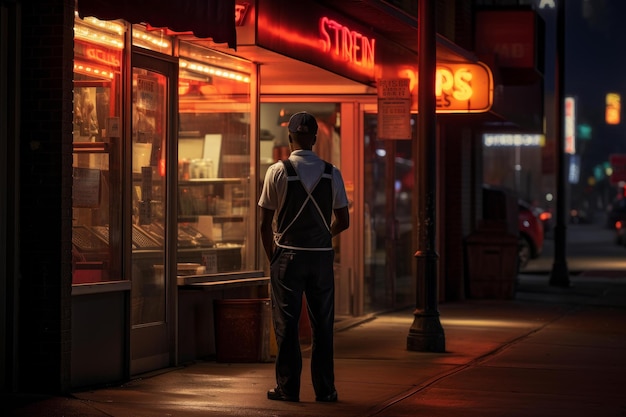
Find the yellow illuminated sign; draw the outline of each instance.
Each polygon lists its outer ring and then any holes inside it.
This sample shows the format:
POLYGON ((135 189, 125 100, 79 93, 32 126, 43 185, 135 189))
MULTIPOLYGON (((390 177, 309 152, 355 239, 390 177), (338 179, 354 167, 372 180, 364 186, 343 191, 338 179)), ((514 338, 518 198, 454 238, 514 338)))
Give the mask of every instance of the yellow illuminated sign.
POLYGON ((606 123, 612 125, 616 125, 620 123, 621 115, 621 99, 620 94, 614 93, 608 93, 606 96, 606 102, 605 119, 606 123))
MULTIPOLYGON (((435 82, 436 108, 437 113, 476 113, 489 111, 493 103, 493 78, 490 69, 483 63, 456 63, 438 62, 436 67, 435 82)), ((410 91, 414 91, 417 86, 418 76, 416 72, 410 69, 405 69, 398 72, 401 76, 410 78, 410 91)))

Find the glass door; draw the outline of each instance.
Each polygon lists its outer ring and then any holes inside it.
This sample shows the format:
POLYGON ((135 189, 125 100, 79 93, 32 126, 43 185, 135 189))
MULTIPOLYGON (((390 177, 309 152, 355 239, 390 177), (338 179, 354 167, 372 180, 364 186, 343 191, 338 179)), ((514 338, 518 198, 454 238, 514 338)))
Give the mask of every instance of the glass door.
POLYGON ((171 258, 168 254, 172 245, 168 244, 168 230, 171 199, 167 175, 168 150, 173 139, 173 90, 176 80, 176 67, 173 63, 135 52, 132 59, 131 143, 130 147, 132 208, 132 220, 126 235, 132 244, 131 301, 131 374, 137 374, 169 366, 173 361, 174 308, 175 304, 176 277, 167 272, 171 258))
POLYGON ((364 117, 364 222, 364 311, 368 313, 408 306, 414 301, 414 282, 412 269, 415 262, 413 240, 412 219, 411 215, 415 197, 414 186, 414 164, 412 160, 412 150, 413 140, 381 140, 377 138, 377 113, 366 113, 364 117))
MULTIPOLYGON (((354 140, 352 133, 353 127, 351 123, 342 124, 343 118, 341 98, 324 97, 322 101, 298 96, 298 101, 287 101, 285 97, 278 97, 274 99, 265 98, 260 107, 260 132, 259 149, 260 177, 262 181, 270 165, 280 160, 288 158, 290 154, 287 125, 290 117, 296 112, 307 111, 316 117, 318 125, 317 139, 313 149, 319 157, 335 165, 341 170, 351 203, 354 193, 354 167, 351 155, 354 140)), ((333 239, 333 247, 335 251, 334 266, 335 290, 335 316, 337 321, 355 314, 354 266, 353 247, 354 227, 349 229, 333 239)), ((305 336, 308 328, 308 316, 304 313, 301 317, 301 336, 305 336)), ((351 216, 355 215, 351 207, 351 216)), ((262 260, 266 259, 263 253, 262 260)))

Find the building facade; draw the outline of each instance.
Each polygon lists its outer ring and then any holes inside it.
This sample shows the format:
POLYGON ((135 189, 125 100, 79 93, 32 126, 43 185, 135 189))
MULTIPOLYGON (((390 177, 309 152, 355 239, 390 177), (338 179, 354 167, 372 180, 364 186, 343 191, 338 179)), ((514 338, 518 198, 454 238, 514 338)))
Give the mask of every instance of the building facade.
MULTIPOLYGON (((201 358, 219 356, 219 324, 224 301, 268 299, 268 269, 258 237, 256 202, 266 167, 287 155, 285 123, 291 113, 307 109, 321 122, 316 152, 342 169, 351 203, 352 227, 336 241, 336 315, 356 316, 415 304, 415 258, 415 155, 417 112, 417 16, 379 1, 359 1, 358 13, 332 2, 307 2, 307 16, 291 15, 282 0, 232 3, 236 16, 225 26, 218 7, 208 10, 216 20, 206 30, 182 19, 165 20, 159 1, 153 6, 163 14, 148 17, 134 6, 112 0, 105 9, 92 8, 96 2, 67 0, 23 2, 2 1, 2 125, 0 129, 3 163, 0 212, 3 279, 2 348, 3 391, 65 392, 76 388, 123 381, 140 374, 201 358), (382 129, 396 119, 380 117, 381 85, 402 80, 401 114, 410 131, 382 129), (385 17, 376 24, 372 16, 385 17)), ((501 119, 492 111, 494 84, 492 70, 471 53, 471 8, 442 0, 437 11, 449 36, 437 38, 438 107, 437 222, 441 301, 465 297, 464 242, 481 216, 480 134, 487 122, 501 119)))

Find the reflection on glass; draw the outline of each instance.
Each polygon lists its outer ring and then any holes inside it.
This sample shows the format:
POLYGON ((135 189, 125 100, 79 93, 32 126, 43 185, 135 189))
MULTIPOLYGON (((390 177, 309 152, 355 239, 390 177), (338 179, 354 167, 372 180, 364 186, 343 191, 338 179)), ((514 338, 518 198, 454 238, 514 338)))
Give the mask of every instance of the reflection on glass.
POLYGON ((114 25, 100 27, 94 24, 95 19, 83 20, 76 18, 75 25, 76 38, 74 43, 73 156, 72 220, 73 224, 72 249, 73 284, 89 284, 121 279, 121 246, 119 228, 120 199, 112 196, 119 195, 121 187, 119 158, 120 152, 119 139, 116 134, 106 131, 111 120, 119 120, 120 103, 111 97, 119 97, 119 85, 122 56, 117 41, 123 40, 121 33, 117 32, 114 25), (105 38, 110 42, 103 43, 105 38))
POLYGON ((165 168, 166 106, 167 79, 164 75, 138 68, 133 68, 132 135, 132 168, 133 182, 132 205, 133 209, 131 238, 132 242, 132 298, 131 321, 133 325, 161 322, 165 321, 165 235, 164 230, 166 189, 165 184, 165 168))
POLYGON ((254 208, 254 170, 251 161, 250 90, 250 64, 223 55, 219 53, 182 42, 179 78, 178 197, 178 275, 200 275, 248 271, 254 269, 253 245, 249 244, 254 236, 256 226, 250 223, 250 213, 254 208))
POLYGON ((414 169, 412 159, 412 140, 383 141, 377 138, 377 114, 365 114, 364 129, 364 235, 365 239, 364 308, 366 312, 373 312, 410 305, 414 302, 414 283, 412 270, 415 259, 412 237, 412 222, 411 213, 414 195, 414 169))

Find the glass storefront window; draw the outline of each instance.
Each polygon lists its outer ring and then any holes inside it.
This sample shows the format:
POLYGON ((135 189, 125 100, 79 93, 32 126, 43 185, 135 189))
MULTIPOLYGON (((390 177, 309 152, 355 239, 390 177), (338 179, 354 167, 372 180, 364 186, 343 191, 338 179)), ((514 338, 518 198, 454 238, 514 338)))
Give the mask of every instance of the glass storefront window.
POLYGON ((121 194, 120 165, 121 146, 119 137, 120 97, 120 87, 124 25, 117 22, 102 22, 93 18, 75 19, 74 76, 73 171, 73 213, 73 284, 121 280, 120 203, 120 199, 112 197, 121 194))
POLYGON ((205 275, 249 271, 255 269, 254 242, 256 226, 251 222, 256 205, 254 200, 256 181, 252 152, 250 117, 251 105, 251 64, 186 42, 180 42, 179 94, 178 181, 178 275, 205 275))

